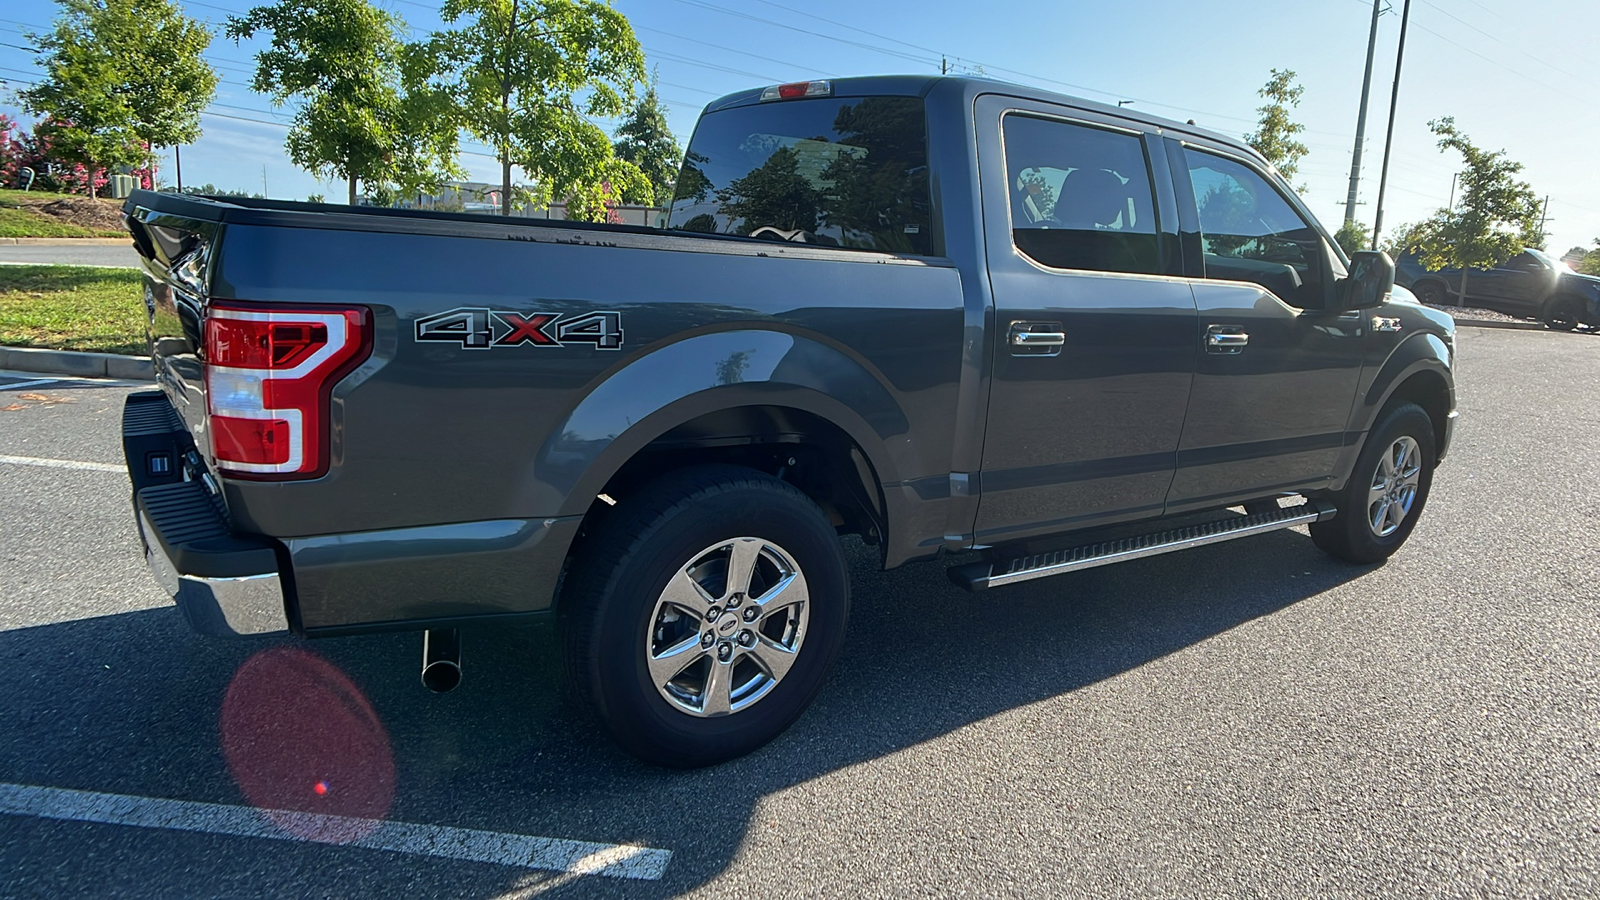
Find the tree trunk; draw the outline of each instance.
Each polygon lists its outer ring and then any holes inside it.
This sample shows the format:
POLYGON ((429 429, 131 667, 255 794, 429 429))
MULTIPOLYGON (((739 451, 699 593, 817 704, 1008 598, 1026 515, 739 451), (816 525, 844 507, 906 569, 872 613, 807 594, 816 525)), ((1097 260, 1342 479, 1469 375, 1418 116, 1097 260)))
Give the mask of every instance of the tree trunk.
POLYGON ((1471 267, 1462 266, 1462 277, 1457 298, 1457 306, 1462 307, 1466 306, 1466 294, 1468 275, 1471 267))
POLYGON ((509 216, 511 195, 511 164, 508 156, 502 156, 502 177, 501 212, 502 216, 509 216))
POLYGON ((97 199, 96 180, 96 168, 92 163, 87 166, 87 184, 90 200, 97 199))
POLYGON ((357 181, 356 176, 352 175, 348 177, 348 205, 355 206, 357 202, 357 181))

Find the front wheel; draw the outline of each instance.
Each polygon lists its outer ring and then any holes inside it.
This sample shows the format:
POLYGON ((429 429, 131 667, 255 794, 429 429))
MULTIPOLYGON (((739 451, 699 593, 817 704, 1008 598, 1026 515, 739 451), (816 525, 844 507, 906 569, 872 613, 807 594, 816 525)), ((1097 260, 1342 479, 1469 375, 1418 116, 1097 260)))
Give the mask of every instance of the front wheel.
POLYGON ((1553 301, 1545 320, 1548 327, 1553 330, 1568 332, 1573 331, 1580 324, 1584 310, 1582 302, 1574 298, 1567 297, 1553 301))
POLYGON ((795 487, 758 471, 732 466, 706 466, 673 473, 625 498, 590 539, 573 569, 561 602, 569 670, 588 695, 602 723, 625 749, 646 761, 678 768, 711 765, 748 753, 777 736, 794 722, 815 697, 842 643, 849 602, 847 568, 838 537, 823 512, 795 487))
POLYGON ((1432 422, 1426 412, 1416 404, 1405 403, 1388 410, 1371 431, 1344 490, 1334 499, 1338 514, 1330 520, 1312 523, 1309 530, 1316 545, 1334 557, 1355 563, 1373 563, 1389 558, 1406 541, 1420 516, 1431 487, 1436 451, 1432 422))
POLYGON ((1421 303, 1431 306, 1445 305, 1447 298, 1446 292, 1443 285, 1436 281, 1426 281, 1413 286, 1413 292, 1421 303))

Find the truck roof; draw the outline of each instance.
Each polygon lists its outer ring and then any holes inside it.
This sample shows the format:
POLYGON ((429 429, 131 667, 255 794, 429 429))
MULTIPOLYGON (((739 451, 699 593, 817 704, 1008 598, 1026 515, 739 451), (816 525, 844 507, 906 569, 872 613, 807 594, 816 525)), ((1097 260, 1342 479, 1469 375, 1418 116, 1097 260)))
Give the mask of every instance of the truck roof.
MULTIPOLYGON (((1064 105, 1122 118, 1176 133, 1191 135, 1226 144, 1258 158, 1260 154, 1237 137, 1179 121, 1149 114, 1127 107, 1120 107, 1071 95, 993 78, 962 75, 875 75, 830 79, 812 79, 831 81, 834 97, 891 96, 926 96, 937 86, 956 86, 969 96, 985 93, 994 93, 1064 105)), ((726 95, 707 104, 702 114, 759 103, 767 85, 726 95)))

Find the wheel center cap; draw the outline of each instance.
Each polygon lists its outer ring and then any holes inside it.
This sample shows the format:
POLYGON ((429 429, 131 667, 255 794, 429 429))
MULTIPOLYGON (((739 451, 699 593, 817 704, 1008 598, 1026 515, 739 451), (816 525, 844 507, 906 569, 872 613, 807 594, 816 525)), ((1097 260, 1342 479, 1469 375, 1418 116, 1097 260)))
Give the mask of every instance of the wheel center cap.
POLYGON ((724 613, 714 624, 715 629, 722 635, 726 636, 732 632, 738 627, 739 621, 739 617, 730 611, 724 613))

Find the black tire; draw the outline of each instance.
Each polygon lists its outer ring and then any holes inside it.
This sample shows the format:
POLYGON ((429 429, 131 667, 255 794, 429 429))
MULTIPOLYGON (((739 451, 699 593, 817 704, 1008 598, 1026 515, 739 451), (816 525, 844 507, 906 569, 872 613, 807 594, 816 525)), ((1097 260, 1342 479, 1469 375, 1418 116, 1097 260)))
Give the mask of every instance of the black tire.
POLYGON ((1545 316, 1545 324, 1552 330, 1567 332, 1573 331, 1581 322, 1584 311, 1584 305, 1582 301, 1576 298, 1568 297, 1560 297, 1552 301, 1545 316))
POLYGON ((1434 306, 1445 305, 1448 299, 1447 293, 1443 285, 1439 282, 1430 280, 1413 285, 1413 291, 1422 304, 1434 306))
MULTIPOLYGON (((750 753, 785 731, 813 701, 842 645, 849 605, 848 570, 840 541, 823 512, 797 488, 758 471, 729 465, 695 467, 670 474, 626 496, 588 539, 562 590, 561 617, 569 672, 579 690, 586 693, 599 720, 624 749, 647 762, 681 768, 708 766, 750 753), (807 613, 789 668, 746 708, 709 718, 677 707, 649 674, 652 641, 661 637, 658 605, 670 580, 720 542, 729 541, 726 566, 732 566, 732 542, 741 537, 759 538, 761 555, 777 548, 803 574, 807 613)), ((700 617, 679 616, 677 628, 711 632, 734 612, 714 606, 700 617)), ((709 672, 722 643, 711 644, 689 668, 704 664, 709 672)), ((730 665, 728 672, 748 671, 753 661, 730 665)), ((752 589, 746 610, 760 602, 752 589)), ((711 694, 709 673, 701 691, 711 694)))
MULTIPOLYGON (((1402 403, 1387 409, 1369 434, 1346 486, 1334 499, 1338 512, 1334 518, 1310 524, 1311 537, 1317 546, 1334 557, 1351 562, 1365 564, 1383 561, 1397 551, 1406 541, 1423 511, 1431 486, 1436 457, 1433 423, 1425 411, 1413 403, 1402 403), (1372 520, 1380 506, 1371 499, 1383 459, 1405 437, 1416 444, 1418 467, 1414 491, 1409 507, 1393 530, 1381 535, 1372 520)), ((1384 530, 1397 523, 1385 519, 1384 530)))

